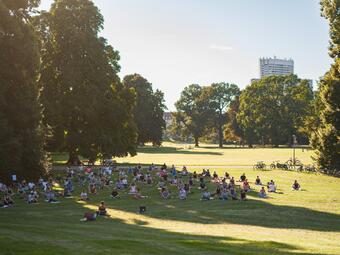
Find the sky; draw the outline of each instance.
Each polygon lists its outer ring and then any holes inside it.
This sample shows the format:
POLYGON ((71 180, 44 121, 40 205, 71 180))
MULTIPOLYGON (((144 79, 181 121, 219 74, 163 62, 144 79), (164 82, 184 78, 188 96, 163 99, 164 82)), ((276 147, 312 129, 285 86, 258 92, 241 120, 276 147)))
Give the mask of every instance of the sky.
MULTIPOLYGON (((215 82, 227 82, 237 84, 241 89, 249 84, 251 78, 259 78, 259 57, 265 57, 290 58, 294 60, 294 71, 300 78, 314 79, 314 84, 329 68, 331 61, 328 55, 328 24, 324 18, 320 17, 319 0, 163 0, 93 0, 94 4, 99 8, 105 20, 104 29, 101 33, 115 49, 120 52, 121 78, 128 74, 139 73, 157 88, 164 92, 167 106, 170 111, 175 110, 174 104, 178 99, 183 88, 191 84, 208 85, 215 82)), ((52 0, 41 0, 41 9, 49 9, 52 0)))

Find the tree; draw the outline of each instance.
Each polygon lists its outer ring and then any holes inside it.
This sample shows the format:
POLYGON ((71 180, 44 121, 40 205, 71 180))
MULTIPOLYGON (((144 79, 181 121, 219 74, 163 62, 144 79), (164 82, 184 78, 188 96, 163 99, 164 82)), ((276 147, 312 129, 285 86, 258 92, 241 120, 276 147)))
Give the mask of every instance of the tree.
POLYGON ((340 128, 340 62, 339 58, 340 56, 340 2, 337 0, 321 0, 321 14, 329 21, 330 37, 329 55, 334 59, 334 62, 329 70, 320 81, 319 88, 319 98, 320 102, 318 111, 317 126, 316 131, 311 133, 311 143, 316 152, 316 158, 318 166, 328 173, 335 174, 340 172, 340 144, 339 140, 340 134, 339 128, 340 128))
POLYGON ((160 90, 153 91, 152 84, 148 82, 145 78, 138 74, 134 74, 132 75, 128 75, 124 77, 123 82, 124 86, 131 89, 135 90, 137 97, 137 102, 134 108, 134 120, 137 126, 138 132, 138 143, 143 145, 147 142, 151 142, 155 145, 160 146, 162 140, 164 129, 165 131, 166 125, 164 118, 163 120, 164 111, 166 108, 165 104, 164 95, 160 90))
POLYGON ((39 89, 37 85, 37 80, 39 64, 39 53, 37 39, 30 21, 31 19, 30 12, 38 5, 38 1, 22 1, 0 0, 0 92, 0 156, 1 160, 0 173, 0 179, 7 181, 10 179, 10 174, 16 174, 19 178, 35 180, 46 171, 46 160, 45 153, 43 149, 45 134, 45 130, 42 124, 42 109, 39 100, 39 89))
POLYGON ((180 98, 175 104, 177 111, 174 115, 174 120, 182 134, 187 136, 191 134, 194 138, 196 148, 199 146, 199 139, 204 133, 206 131, 207 123, 210 111, 209 108, 209 102, 206 97, 202 96, 202 87, 196 84, 192 84, 184 88, 181 94, 180 98))
POLYGON ((97 158, 104 157, 134 155, 136 144, 136 128, 133 122, 132 112, 135 102, 135 96, 133 90, 123 87, 117 74, 120 69, 119 62, 119 53, 110 46, 104 38, 97 36, 103 27, 103 18, 98 9, 90 0, 55 0, 49 12, 43 12, 36 20, 36 27, 42 41, 41 46, 42 63, 41 76, 39 82, 42 89, 42 100, 44 107, 44 121, 50 128, 52 136, 49 142, 49 150, 68 151, 70 163, 79 163, 78 155, 81 155, 93 161, 97 158))
POLYGON ((218 135, 219 147, 222 148, 223 146, 223 142, 224 138, 223 133, 223 126, 226 124, 227 118, 226 110, 227 111, 230 104, 235 98, 235 97, 239 95, 240 91, 237 85, 222 82, 220 83, 214 83, 210 86, 204 88, 202 96, 206 96, 209 101, 209 107, 211 111, 210 119, 213 126, 218 131, 218 135))
POLYGON ((241 94, 239 112, 236 119, 244 131, 244 136, 250 146, 254 143, 271 144, 275 146, 286 143, 291 144, 291 139, 292 135, 297 135, 299 139, 303 135, 299 130, 304 124, 304 120, 312 113, 312 108, 313 92, 306 80, 302 80, 293 74, 288 76, 273 76, 265 77, 260 80, 249 85, 241 94))
POLYGON ((239 124, 237 120, 237 114, 239 111, 239 107, 240 103, 239 100, 239 96, 236 96, 234 100, 230 103, 230 106, 227 112, 227 124, 224 130, 224 138, 230 141, 234 141, 238 140, 242 145, 243 143, 244 138, 243 134, 243 131, 239 124))

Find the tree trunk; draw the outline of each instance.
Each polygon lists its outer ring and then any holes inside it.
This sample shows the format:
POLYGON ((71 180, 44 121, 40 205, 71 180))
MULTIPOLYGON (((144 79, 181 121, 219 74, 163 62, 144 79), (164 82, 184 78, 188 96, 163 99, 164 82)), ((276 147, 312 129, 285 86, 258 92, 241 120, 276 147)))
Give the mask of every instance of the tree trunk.
POLYGON ((199 147, 199 138, 198 137, 194 137, 195 143, 195 147, 199 147))
POLYGON ((222 125, 220 125, 218 130, 219 144, 219 148, 223 148, 223 134, 222 125))
POLYGON ((77 166, 81 165, 81 162, 77 153, 75 152, 69 152, 69 158, 67 162, 68 165, 77 165, 77 166))

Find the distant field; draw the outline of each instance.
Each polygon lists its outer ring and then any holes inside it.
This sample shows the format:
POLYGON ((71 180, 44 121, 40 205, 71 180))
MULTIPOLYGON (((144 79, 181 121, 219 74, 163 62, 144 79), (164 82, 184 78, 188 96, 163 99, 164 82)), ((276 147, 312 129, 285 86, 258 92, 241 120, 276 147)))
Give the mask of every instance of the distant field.
MULTIPOLYGON (((169 165, 173 164, 177 165, 198 166, 206 165, 207 166, 249 166, 254 164, 258 161, 263 161, 269 164, 274 161, 278 160, 284 162, 293 156, 293 148, 244 148, 226 147, 221 149, 214 145, 203 144, 198 148, 194 148, 194 145, 173 143, 165 142, 160 148, 156 148, 149 146, 139 147, 137 156, 121 158, 114 158, 117 162, 121 163, 138 164, 149 164, 153 163, 157 164, 161 164, 165 163, 169 165)), ((312 164, 312 160, 311 156, 315 153, 310 149, 296 148, 296 157, 305 164, 312 164)), ((59 163, 66 162, 67 158, 65 154, 54 154, 54 162, 59 163)))

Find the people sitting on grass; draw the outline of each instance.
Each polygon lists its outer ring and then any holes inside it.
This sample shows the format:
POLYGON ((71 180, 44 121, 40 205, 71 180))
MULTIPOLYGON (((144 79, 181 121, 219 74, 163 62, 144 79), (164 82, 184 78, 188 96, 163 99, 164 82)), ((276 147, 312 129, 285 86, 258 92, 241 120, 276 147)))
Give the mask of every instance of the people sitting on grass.
POLYGON ((227 189, 222 189, 219 197, 220 200, 228 200, 228 194, 227 189))
POLYGON ((211 199, 211 194, 208 190, 204 190, 202 193, 201 200, 206 201, 211 199))
POLYGON ((269 181, 267 185, 268 191, 269 192, 274 192, 275 193, 277 188, 275 183, 272 179, 270 182, 269 181))
POLYGON ((240 177, 240 182, 244 182, 246 180, 246 176, 244 172, 240 177))
POLYGON ((162 198, 165 199, 169 199, 171 195, 168 189, 166 188, 162 188, 161 192, 160 193, 162 198))
POLYGON ((99 207, 98 205, 98 209, 97 214, 102 216, 106 216, 107 214, 105 203, 104 201, 101 201, 99 207))
POLYGON ((243 202, 244 201, 246 200, 246 191, 242 189, 241 188, 240 194, 240 198, 243 202))
POLYGON ((83 189, 80 195, 80 200, 84 201, 88 201, 89 199, 87 192, 84 190, 83 189))
POLYGON ((192 176, 190 176, 188 182, 190 187, 194 186, 195 184, 194 185, 194 180, 192 176))
POLYGON ((300 184, 296 181, 298 180, 295 180, 292 186, 293 190, 300 190, 300 184))
POLYGON ((225 172, 225 179, 230 179, 230 176, 228 172, 225 172))
POLYGON ((51 203, 58 203, 58 202, 55 197, 55 194, 52 188, 53 187, 48 187, 45 194, 46 196, 46 202, 51 203))
POLYGON ((245 179, 245 181, 243 183, 243 190, 246 192, 250 191, 250 185, 247 179, 245 179))
POLYGON ((255 185, 262 185, 262 183, 258 175, 255 181, 255 185))
POLYGON ((138 189, 135 183, 132 183, 130 187, 130 189, 129 194, 133 195, 137 193, 138 193, 138 189))
POLYGON ((219 198, 221 194, 221 187, 218 185, 216 188, 216 190, 214 194, 212 195, 215 196, 217 198, 219 198))
POLYGON ((237 200, 237 194, 235 189, 234 186, 231 186, 229 192, 230 190, 230 195, 232 199, 233 200, 237 200))
POLYGON ((120 198, 117 188, 116 190, 114 187, 111 193, 111 198, 116 199, 116 198, 120 198))
POLYGON ((3 198, 3 200, 1 204, 0 203, 0 207, 6 208, 12 206, 14 203, 13 199, 7 194, 5 194, 3 198))
POLYGON ((200 181, 200 185, 199 189, 204 190, 208 189, 207 188, 203 178, 201 178, 200 181))
POLYGON ((183 176, 187 176, 188 175, 188 171, 186 166, 183 166, 181 174, 183 176))
POLYGON ((93 182, 92 185, 91 183, 89 188, 90 194, 96 194, 97 192, 96 186, 93 182))
POLYGON ((181 188, 179 191, 179 192, 178 196, 180 200, 185 200, 187 197, 187 193, 184 188, 181 188))
POLYGON ((36 192, 35 191, 31 191, 28 195, 27 198, 27 202, 30 204, 34 203, 38 203, 38 196, 36 192))
POLYGON ((259 195, 260 198, 267 198, 267 195, 264 187, 262 187, 258 195, 259 195))

